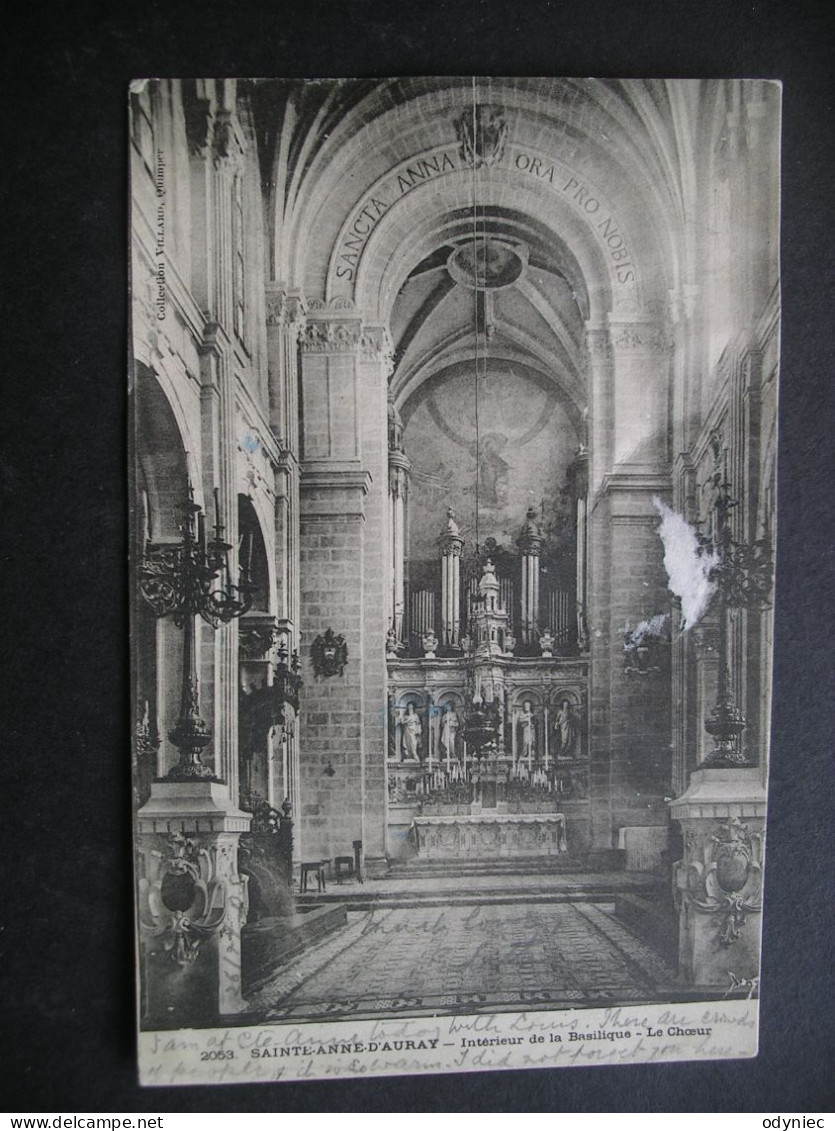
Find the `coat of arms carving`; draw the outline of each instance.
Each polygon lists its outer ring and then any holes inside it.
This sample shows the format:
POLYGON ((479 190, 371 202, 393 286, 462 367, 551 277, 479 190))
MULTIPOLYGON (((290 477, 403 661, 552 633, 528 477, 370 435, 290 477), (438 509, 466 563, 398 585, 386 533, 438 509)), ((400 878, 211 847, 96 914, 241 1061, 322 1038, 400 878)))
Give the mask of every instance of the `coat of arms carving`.
POLYGON ((328 628, 325 633, 317 636, 313 642, 311 649, 312 661, 315 675, 324 677, 342 674, 348 658, 348 649, 343 636, 335 634, 332 629, 328 628))
POLYGON ((502 114, 496 108, 477 104, 473 110, 462 115, 456 123, 462 158, 467 164, 477 167, 485 166, 492 167, 498 163, 504 151, 507 135, 507 123, 502 114))

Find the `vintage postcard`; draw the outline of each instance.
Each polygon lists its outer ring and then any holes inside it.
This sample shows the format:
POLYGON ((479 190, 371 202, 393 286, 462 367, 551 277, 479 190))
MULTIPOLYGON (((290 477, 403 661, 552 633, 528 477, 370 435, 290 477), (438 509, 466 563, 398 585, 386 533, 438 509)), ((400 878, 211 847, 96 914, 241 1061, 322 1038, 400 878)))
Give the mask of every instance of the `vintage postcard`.
POLYGON ((763 80, 709 80, 416 77, 354 80, 137 79, 130 88, 132 359, 130 369, 136 923, 140 1077, 146 1085, 265 1081, 742 1057, 756 1055, 770 708, 779 324, 779 83, 763 80))

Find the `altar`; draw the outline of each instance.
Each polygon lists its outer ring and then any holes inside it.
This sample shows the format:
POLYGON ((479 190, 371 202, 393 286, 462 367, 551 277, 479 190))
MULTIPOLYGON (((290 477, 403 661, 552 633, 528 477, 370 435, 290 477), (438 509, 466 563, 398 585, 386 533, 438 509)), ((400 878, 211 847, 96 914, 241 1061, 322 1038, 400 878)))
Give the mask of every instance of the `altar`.
POLYGON ((568 852, 565 815, 559 813, 523 814, 500 813, 494 811, 450 816, 416 816, 412 822, 412 834, 417 857, 424 859, 457 859, 500 858, 559 855, 568 852))

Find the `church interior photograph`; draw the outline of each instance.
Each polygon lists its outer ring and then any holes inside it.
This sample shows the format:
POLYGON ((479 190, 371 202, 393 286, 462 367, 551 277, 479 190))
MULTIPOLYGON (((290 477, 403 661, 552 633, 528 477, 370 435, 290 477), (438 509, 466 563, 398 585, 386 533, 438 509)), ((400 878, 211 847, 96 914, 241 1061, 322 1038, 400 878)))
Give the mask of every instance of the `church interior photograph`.
POLYGON ((327 80, 158 79, 133 82, 130 95, 131 356, 129 369, 134 832, 140 1026, 150 1030, 757 997, 770 713, 779 343, 779 83, 755 80, 413 77, 327 80))

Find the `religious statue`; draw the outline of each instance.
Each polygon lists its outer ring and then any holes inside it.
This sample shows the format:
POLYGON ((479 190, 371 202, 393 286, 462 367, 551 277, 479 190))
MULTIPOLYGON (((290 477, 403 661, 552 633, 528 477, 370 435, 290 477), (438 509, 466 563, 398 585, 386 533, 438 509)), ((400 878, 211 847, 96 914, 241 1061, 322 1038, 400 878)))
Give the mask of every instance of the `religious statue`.
POLYGON ((439 643, 434 631, 431 630, 423 635, 421 643, 424 651, 425 658, 434 658, 439 643))
POLYGON ((406 713, 403 719, 403 742, 405 754, 405 760, 417 761, 421 760, 420 747, 422 731, 422 725, 413 702, 408 702, 406 709, 406 713))
POLYGON ((396 743, 396 731, 398 719, 393 696, 388 694, 388 717, 387 740, 387 755, 389 760, 393 760, 397 758, 396 743))
POLYGON ((530 700, 525 700, 518 717, 518 723, 520 734, 519 758, 531 761, 535 754, 535 719, 530 700))
POLYGON ((555 645, 555 638, 549 629, 545 629, 540 635, 539 642, 542 656, 548 658, 552 657, 555 645))
POLYGON ((441 721, 440 744, 445 758, 450 760, 456 757, 456 742, 460 721, 453 703, 446 703, 441 721))
POLYGON ((506 655, 512 655, 514 652, 517 644, 516 637, 511 633, 509 632, 504 634, 504 651, 506 655))
POLYGON ((397 638, 397 634, 394 628, 390 628, 387 633, 386 638, 386 654, 387 658, 397 658, 398 654, 398 649, 399 643, 397 638))
POLYGON ((568 758, 576 756, 577 752, 576 748, 578 737, 578 722, 572 710, 572 706, 569 700, 563 699, 555 717, 554 726, 556 742, 556 753, 558 758, 568 758))

